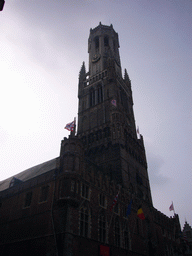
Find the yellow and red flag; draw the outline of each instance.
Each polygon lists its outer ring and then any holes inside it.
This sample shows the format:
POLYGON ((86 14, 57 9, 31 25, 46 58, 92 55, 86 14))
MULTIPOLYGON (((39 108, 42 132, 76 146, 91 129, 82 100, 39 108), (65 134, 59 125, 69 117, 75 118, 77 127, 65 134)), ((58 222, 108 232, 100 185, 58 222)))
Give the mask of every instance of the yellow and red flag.
POLYGON ((142 208, 140 207, 137 212, 137 216, 141 219, 144 220, 145 218, 142 208))

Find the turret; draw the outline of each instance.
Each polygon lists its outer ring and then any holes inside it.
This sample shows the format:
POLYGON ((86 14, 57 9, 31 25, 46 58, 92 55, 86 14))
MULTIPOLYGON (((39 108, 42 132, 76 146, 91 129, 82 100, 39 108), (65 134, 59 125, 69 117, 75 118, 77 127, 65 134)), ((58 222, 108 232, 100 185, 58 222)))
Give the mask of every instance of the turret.
POLYGON ((70 135, 69 138, 66 138, 66 137, 61 141, 60 158, 60 172, 78 172, 81 170, 82 166, 82 162, 84 155, 83 147, 81 142, 77 137, 70 135))

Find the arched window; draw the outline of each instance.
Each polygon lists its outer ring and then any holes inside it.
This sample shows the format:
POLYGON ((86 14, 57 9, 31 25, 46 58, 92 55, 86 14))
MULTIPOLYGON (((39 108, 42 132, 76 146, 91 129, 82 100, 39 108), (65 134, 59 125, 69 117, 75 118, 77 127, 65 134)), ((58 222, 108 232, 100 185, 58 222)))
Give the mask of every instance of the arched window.
POLYGON ((89 98, 90 106, 91 107, 95 105, 95 92, 92 88, 92 90, 90 90, 89 98))
POLYGON ((129 106, 128 108, 129 103, 129 99, 126 94, 126 92, 122 89, 120 89, 120 93, 121 103, 127 112, 128 114, 129 112, 129 106))
POLYGON ((107 47, 109 46, 109 40, 108 36, 105 36, 104 39, 104 46, 107 47))
POLYGON ((118 247, 120 247, 120 226, 119 219, 120 218, 116 217, 115 222, 115 231, 114 229, 115 233, 115 245, 118 247))
POLYGON ((80 210, 80 236, 87 237, 89 237, 89 231, 90 215, 90 210, 86 207, 82 207, 80 210))
POLYGON ((106 218, 104 214, 101 214, 99 217, 99 224, 98 222, 99 226, 99 241, 105 243, 106 241, 106 218))
POLYGON ((97 35, 94 40, 95 42, 95 48, 96 50, 99 49, 99 37, 97 35))
POLYGON ((101 85, 99 88, 98 86, 97 93, 97 102, 98 104, 102 102, 103 102, 103 93, 101 85))
POLYGON ((125 224, 124 233, 123 231, 124 239, 124 247, 125 249, 129 249, 129 233, 128 224, 125 224))

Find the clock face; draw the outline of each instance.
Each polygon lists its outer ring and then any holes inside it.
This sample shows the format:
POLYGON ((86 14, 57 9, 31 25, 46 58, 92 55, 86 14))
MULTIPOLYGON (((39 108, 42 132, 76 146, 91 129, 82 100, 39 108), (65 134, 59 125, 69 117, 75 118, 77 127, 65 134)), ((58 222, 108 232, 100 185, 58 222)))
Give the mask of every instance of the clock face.
POLYGON ((93 63, 97 62, 100 58, 101 57, 100 54, 95 54, 93 57, 92 61, 93 63))

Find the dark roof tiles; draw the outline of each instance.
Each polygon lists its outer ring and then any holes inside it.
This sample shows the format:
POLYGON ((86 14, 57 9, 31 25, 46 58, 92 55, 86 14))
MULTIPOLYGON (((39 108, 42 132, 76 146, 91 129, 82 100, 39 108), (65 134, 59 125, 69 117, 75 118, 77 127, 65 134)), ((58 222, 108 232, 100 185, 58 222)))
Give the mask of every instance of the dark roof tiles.
POLYGON ((10 183, 14 177, 22 181, 26 181, 33 178, 45 173, 51 170, 56 169, 57 165, 57 160, 60 158, 55 158, 53 159, 38 165, 30 168, 9 178, 5 180, 1 181, 0 182, 0 191, 2 191, 10 187, 10 183))

